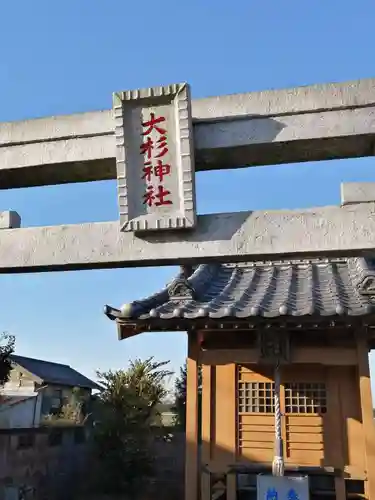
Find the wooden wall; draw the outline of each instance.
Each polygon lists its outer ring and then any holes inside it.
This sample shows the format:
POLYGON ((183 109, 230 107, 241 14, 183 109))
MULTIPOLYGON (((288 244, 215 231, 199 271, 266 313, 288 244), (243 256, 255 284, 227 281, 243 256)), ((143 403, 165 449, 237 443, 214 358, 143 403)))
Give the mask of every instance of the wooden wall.
MULTIPOLYGON (((364 436, 357 368, 353 366, 320 366, 312 364, 308 366, 297 365, 284 368, 282 374, 281 399, 282 411, 285 415, 282 420, 282 424, 286 461, 291 464, 333 467, 357 470, 357 475, 363 476, 365 468, 364 436), (324 408, 313 407, 314 397, 323 398, 325 402, 324 408), (294 382, 298 384, 293 392, 289 385, 294 382), (300 395, 298 402, 294 396, 302 391, 306 396, 300 395), (303 400, 307 401, 305 407, 301 407, 303 400), (289 408, 285 407, 289 401, 289 408)), ((202 461, 210 464, 215 470, 229 463, 245 461, 264 463, 272 461, 274 441, 274 416, 272 408, 258 408, 258 412, 240 411, 239 404, 240 388, 249 384, 258 385, 258 395, 260 399, 269 392, 272 382, 272 372, 257 365, 248 365, 230 363, 219 365, 203 365, 202 440, 203 440, 202 461)))
MULTIPOLYGON (((283 413, 282 430, 285 447, 286 465, 308 466, 341 471, 336 479, 337 498, 345 498, 345 480, 352 479, 365 481, 367 499, 375 493, 375 427, 372 414, 372 405, 366 342, 359 336, 354 346, 342 348, 332 347, 322 348, 312 347, 300 348, 294 351, 293 364, 282 366, 281 407, 283 413)), ((267 399, 267 390, 272 390, 273 370, 259 363, 259 354, 256 349, 213 349, 198 352, 195 357, 202 366, 203 378, 202 405, 202 447, 200 457, 202 467, 198 467, 203 500, 209 497, 208 490, 212 491, 209 475, 224 473, 234 464, 248 464, 264 466, 272 463, 274 442, 274 418, 273 409, 264 407, 272 403, 272 397, 267 399), (258 408, 251 408, 251 393, 258 390, 258 408)), ((234 498, 234 485, 227 490, 227 499, 234 498)), ((191 379, 196 378, 196 368, 194 363, 191 379)))

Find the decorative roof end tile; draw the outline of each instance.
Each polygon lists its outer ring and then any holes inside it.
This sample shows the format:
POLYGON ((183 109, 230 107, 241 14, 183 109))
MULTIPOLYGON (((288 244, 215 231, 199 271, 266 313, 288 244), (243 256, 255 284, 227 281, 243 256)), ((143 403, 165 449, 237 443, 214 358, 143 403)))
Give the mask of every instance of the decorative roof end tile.
POLYGON ((179 277, 172 281, 172 283, 168 287, 168 293, 170 300, 178 302, 185 301, 194 300, 195 292, 194 288, 191 285, 186 278, 180 275, 179 277))
POLYGON ((357 286, 358 286, 359 293, 363 295, 370 296, 371 298, 375 298, 375 277, 373 274, 372 276, 368 276, 363 279, 357 286))
POLYGON ((124 318, 131 318, 133 314, 133 305, 132 303, 129 303, 122 305, 120 309, 121 313, 121 316, 124 318))

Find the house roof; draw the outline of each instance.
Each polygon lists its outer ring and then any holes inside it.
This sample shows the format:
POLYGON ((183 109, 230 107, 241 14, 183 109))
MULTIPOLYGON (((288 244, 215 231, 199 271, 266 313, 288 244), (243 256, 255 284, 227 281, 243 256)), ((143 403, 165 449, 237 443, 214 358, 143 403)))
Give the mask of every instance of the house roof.
POLYGON ((16 355, 11 355, 12 362, 21 366, 26 370, 40 379, 43 383, 61 385, 65 386, 85 388, 97 390, 101 388, 97 384, 67 365, 16 355))
POLYGON ((123 323, 134 323, 169 322, 181 318, 192 320, 208 318, 217 319, 232 319, 290 317, 306 317, 363 316, 375 313, 375 259, 349 257, 351 258, 283 260, 279 261, 227 264, 207 264, 198 266, 189 278, 184 278, 182 274, 159 292, 147 298, 137 300, 118 309, 109 306, 105 306, 105 314, 111 319, 123 323))

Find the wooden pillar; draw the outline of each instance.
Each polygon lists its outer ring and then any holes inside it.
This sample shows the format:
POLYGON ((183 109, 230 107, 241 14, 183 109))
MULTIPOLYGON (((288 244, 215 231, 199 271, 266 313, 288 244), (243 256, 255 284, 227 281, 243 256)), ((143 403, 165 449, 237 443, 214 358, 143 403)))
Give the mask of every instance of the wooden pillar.
POLYGON ((188 332, 188 349, 187 370, 186 423, 186 441, 185 464, 185 500, 198 500, 198 476, 198 386, 198 375, 199 349, 196 332, 188 332))
POLYGON ((373 418, 373 413, 371 389, 370 378, 368 354, 369 353, 366 336, 363 330, 360 335, 357 335, 358 372, 360 397, 362 417, 362 422, 365 447, 365 454, 367 478, 365 482, 365 493, 367 498, 372 500, 375 499, 375 426, 373 418))
MULTIPOLYGON (((215 420, 216 424, 215 433, 215 460, 217 458, 223 472, 227 472, 230 466, 236 463, 237 448, 236 437, 237 430, 236 411, 236 366, 233 362, 229 364, 216 366, 216 388, 217 394, 215 412, 215 420)), ((234 500, 236 497, 236 478, 234 474, 227 473, 226 490, 227 500, 234 500)))
POLYGON ((339 476, 335 477, 335 499, 338 500, 346 500, 347 496, 346 495, 346 489, 345 480, 343 476, 339 476))
POLYGON ((201 469, 201 500, 210 500, 211 496, 211 488, 210 475, 206 466, 210 464, 212 457, 212 441, 214 437, 214 421, 215 395, 215 366, 204 364, 202 366, 202 417, 201 421, 202 437, 201 465, 207 470, 205 472, 201 469))
POLYGON ((325 461, 330 465, 341 471, 340 476, 335 476, 335 488, 336 500, 346 500, 346 490, 345 479, 343 473, 345 464, 344 439, 347 439, 346 435, 346 431, 343 427, 343 412, 340 398, 339 385, 339 375, 342 371, 337 367, 331 367, 327 369, 328 395, 329 393, 327 413, 323 430, 323 434, 325 461))

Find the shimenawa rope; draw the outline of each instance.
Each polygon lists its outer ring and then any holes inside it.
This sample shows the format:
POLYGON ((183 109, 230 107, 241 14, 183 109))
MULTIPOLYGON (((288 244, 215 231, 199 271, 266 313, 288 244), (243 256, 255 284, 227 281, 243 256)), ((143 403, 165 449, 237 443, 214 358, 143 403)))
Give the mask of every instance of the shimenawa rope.
POLYGON ((281 420, 280 397, 280 365, 278 361, 275 367, 274 384, 275 389, 274 398, 275 422, 275 444, 274 457, 272 465, 272 474, 275 476, 284 476, 284 457, 283 448, 282 431, 281 420))

